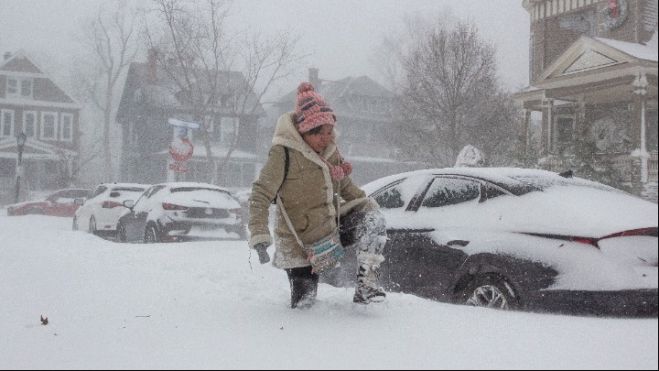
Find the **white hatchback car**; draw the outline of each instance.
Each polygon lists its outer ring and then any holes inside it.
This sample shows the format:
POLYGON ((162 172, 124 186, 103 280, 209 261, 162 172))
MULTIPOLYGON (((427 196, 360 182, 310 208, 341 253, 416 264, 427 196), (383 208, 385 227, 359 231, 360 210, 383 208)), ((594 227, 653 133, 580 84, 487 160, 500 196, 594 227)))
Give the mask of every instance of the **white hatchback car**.
POLYGON ((118 239, 123 242, 133 242, 142 241, 147 243, 160 242, 171 242, 212 239, 245 239, 245 228, 243 224, 241 206, 237 199, 226 189, 210 184, 200 183, 180 182, 159 184, 151 187, 135 202, 128 201, 124 204, 131 209, 119 219, 118 234, 118 239))
POLYGON ((91 197, 76 211, 73 221, 73 230, 84 230, 94 234, 100 234, 111 235, 116 233, 118 221, 121 216, 129 211, 122 203, 126 200, 133 200, 138 198, 150 185, 127 183, 103 183, 96 187, 91 197))

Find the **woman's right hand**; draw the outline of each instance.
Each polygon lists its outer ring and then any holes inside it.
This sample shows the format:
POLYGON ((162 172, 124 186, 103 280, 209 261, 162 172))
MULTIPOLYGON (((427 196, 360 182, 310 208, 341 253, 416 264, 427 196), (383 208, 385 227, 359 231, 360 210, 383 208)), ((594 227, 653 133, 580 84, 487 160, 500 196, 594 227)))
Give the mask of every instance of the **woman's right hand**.
POLYGON ((259 259, 260 264, 265 264, 269 262, 270 260, 269 253, 268 255, 267 248, 271 245, 265 242, 264 243, 260 243, 254 246, 254 249, 257 251, 259 259))

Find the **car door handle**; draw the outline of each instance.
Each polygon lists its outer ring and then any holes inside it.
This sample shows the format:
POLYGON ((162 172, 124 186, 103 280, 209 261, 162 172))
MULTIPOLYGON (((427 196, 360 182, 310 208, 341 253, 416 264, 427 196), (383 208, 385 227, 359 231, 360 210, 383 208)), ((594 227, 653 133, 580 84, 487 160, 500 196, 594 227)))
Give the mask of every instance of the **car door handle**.
POLYGON ((451 247, 454 246, 458 246, 463 247, 467 246, 470 242, 471 241, 459 240, 453 240, 448 242, 447 241, 447 246, 451 247))

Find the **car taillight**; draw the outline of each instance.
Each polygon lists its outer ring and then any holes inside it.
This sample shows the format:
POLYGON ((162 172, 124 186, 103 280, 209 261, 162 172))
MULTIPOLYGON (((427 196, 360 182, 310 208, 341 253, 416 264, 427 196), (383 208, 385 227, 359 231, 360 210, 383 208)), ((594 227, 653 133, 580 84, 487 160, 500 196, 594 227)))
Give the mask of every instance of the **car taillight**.
POLYGON ((169 203, 163 203, 162 206, 164 210, 171 211, 183 211, 188 210, 188 207, 186 207, 169 203))
POLYGON ((639 236, 643 236, 658 237, 659 235, 657 227, 653 227, 649 228, 643 228, 625 231, 616 233, 603 237, 602 239, 621 237, 639 236))
POLYGON ((123 206, 121 203, 113 201, 104 201, 102 204, 102 208, 109 209, 110 209, 123 206))
POLYGON ((599 248, 598 243, 597 245, 598 240, 593 238, 581 237, 572 237, 571 236, 570 241, 578 243, 586 244, 599 248))

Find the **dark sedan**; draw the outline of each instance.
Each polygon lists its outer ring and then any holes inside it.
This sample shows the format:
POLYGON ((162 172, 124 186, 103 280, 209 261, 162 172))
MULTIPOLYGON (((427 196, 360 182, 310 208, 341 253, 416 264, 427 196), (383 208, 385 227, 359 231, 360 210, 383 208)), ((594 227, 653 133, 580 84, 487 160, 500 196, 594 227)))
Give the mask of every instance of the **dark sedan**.
MULTIPOLYGON (((386 260, 382 267, 381 282, 386 290, 407 293, 446 302, 498 308, 594 315, 658 316, 657 271, 657 205, 597 183, 538 170, 452 168, 406 173, 380 180, 365 186, 366 192, 378 202, 387 220, 389 240, 385 248, 386 260)), ((347 257, 343 266, 327 274, 325 280, 331 284, 350 285, 356 269, 347 257)))

